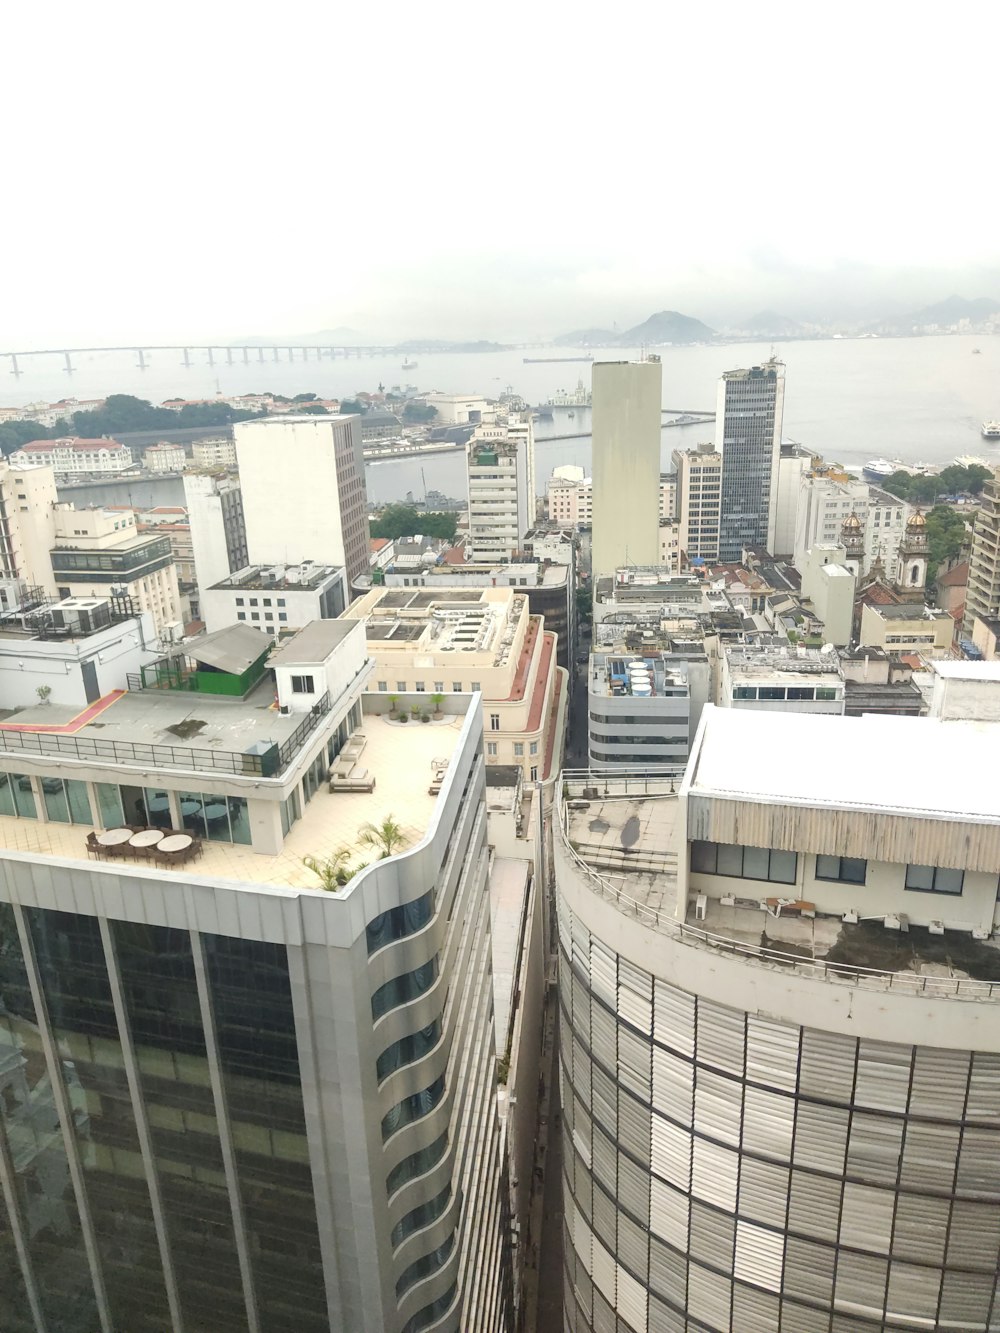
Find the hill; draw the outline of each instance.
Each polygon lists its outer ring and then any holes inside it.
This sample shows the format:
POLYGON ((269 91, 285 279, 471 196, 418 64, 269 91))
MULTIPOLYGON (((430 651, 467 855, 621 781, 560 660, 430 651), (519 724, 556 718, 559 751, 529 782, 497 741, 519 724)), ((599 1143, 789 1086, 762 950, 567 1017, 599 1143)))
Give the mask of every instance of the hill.
POLYGON ((647 320, 622 334, 616 341, 622 345, 648 344, 653 345, 669 343, 689 343, 713 340, 716 335, 714 330, 700 321, 677 312, 667 310, 651 315, 647 320))
POLYGON ((747 336, 766 337, 790 337, 802 332, 802 325, 790 318, 769 310, 756 313, 747 319, 735 322, 734 331, 747 336))
POLYGON ((613 346, 617 344, 619 336, 617 332, 608 329, 592 328, 570 332, 556 337, 553 341, 553 346, 576 347, 603 346, 613 346))
POLYGON ((953 293, 949 298, 914 312, 904 318, 901 322, 908 325, 942 324, 947 325, 955 324, 964 319, 975 321, 983 320, 1000 311, 1000 302, 992 298, 981 297, 969 300, 953 293))

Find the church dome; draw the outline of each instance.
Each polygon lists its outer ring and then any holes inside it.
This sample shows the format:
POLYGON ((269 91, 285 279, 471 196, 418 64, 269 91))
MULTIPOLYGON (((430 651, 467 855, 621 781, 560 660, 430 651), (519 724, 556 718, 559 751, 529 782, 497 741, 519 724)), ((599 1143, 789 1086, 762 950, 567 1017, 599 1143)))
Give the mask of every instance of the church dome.
POLYGON ((849 517, 845 519, 842 525, 842 530, 852 532, 858 532, 863 528, 860 520, 856 513, 852 513, 849 517))
POLYGON ((921 531, 926 528, 926 519, 923 513, 918 509, 908 520, 906 526, 907 530, 914 530, 921 531))

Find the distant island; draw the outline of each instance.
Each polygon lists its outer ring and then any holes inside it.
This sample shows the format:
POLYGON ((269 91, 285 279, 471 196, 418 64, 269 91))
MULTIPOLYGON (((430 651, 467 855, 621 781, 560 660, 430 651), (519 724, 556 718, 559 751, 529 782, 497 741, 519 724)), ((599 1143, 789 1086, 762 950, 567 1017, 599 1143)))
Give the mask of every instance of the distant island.
POLYGON ((553 341, 560 346, 632 346, 643 344, 654 345, 705 342, 717 338, 717 332, 701 321, 676 311, 666 310, 652 315, 642 323, 620 333, 604 329, 581 330, 561 335, 553 341))

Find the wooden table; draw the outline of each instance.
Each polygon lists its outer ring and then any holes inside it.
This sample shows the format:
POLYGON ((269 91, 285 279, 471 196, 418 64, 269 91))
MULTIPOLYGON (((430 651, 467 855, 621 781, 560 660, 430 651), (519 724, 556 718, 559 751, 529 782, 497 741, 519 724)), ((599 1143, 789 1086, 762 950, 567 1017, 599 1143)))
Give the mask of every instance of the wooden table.
POLYGON ((116 846, 130 841, 133 835, 132 830, 125 828, 118 828, 100 832, 96 837, 96 842, 103 846, 116 846))
POLYGON ((144 848, 151 847, 160 843, 164 836, 162 831, 158 829, 147 829, 132 834, 128 840, 130 846, 138 848, 144 848))
POLYGON ((170 853, 182 851, 191 846, 193 842, 193 838, 187 834, 171 834, 162 838, 157 845, 157 850, 170 853))

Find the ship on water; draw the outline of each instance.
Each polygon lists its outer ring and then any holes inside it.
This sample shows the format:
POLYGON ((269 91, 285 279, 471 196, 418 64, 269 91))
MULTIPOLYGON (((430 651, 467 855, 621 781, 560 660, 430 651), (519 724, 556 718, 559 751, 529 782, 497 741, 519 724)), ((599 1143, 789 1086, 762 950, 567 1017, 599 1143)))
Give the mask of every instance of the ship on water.
POLYGON ((900 460, 887 460, 883 458, 871 460, 864 464, 862 471, 863 478, 874 483, 884 482, 897 471, 912 471, 900 460))
POLYGON ((561 390, 551 396, 545 406, 551 408, 565 408, 588 407, 592 406, 592 399, 591 390, 585 386, 581 378, 574 390, 569 391, 561 390))
POLYGON ((1000 440, 1000 420, 987 420, 983 422, 981 433, 983 438, 989 440, 1000 440))

